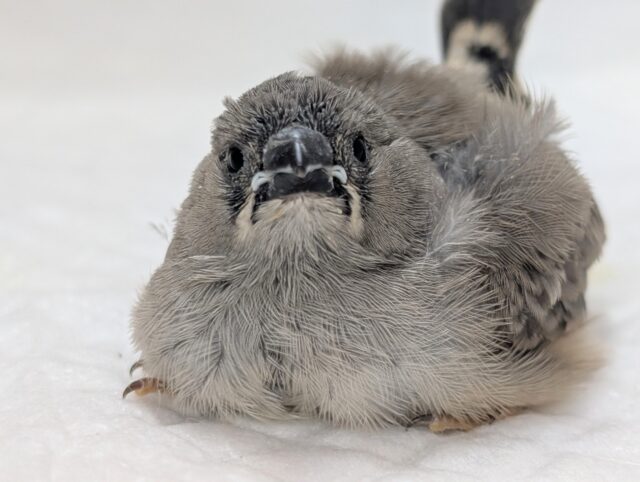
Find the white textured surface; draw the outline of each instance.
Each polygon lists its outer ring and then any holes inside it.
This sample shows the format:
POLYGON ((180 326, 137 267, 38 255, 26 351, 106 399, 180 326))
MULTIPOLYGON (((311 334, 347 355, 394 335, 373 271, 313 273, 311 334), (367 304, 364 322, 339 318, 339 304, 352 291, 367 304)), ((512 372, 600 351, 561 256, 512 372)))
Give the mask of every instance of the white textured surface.
POLYGON ((420 429, 362 432, 332 429, 315 422, 260 424, 245 420, 230 424, 184 418, 155 404, 153 398, 120 400, 121 389, 128 383, 127 367, 136 359, 128 340, 128 314, 136 293, 161 260, 167 243, 149 224, 168 225, 187 188, 190 172, 208 148, 208 128, 223 95, 236 95, 266 77, 301 65, 299 54, 335 39, 360 47, 390 43, 402 44, 417 54, 437 58, 436 2, 337 2, 234 2, 234 6, 216 6, 211 2, 16 2, 0 0, 0 399, 0 479, 5 480, 332 480, 640 480, 640 342, 639 247, 640 243, 640 132, 640 36, 637 28, 640 6, 635 0, 543 2, 534 16, 521 62, 523 77, 538 89, 553 94, 573 125, 568 143, 591 180, 609 225, 609 240, 603 260, 593 272, 588 300, 597 330, 610 346, 609 364, 586 390, 561 406, 528 413, 468 433, 437 436, 420 429))

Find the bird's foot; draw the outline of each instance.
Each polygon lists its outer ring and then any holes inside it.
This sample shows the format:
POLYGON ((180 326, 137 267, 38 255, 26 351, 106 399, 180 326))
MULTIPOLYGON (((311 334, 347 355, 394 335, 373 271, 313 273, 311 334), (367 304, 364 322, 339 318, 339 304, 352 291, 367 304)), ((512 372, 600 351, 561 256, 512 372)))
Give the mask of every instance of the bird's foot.
POLYGON ((427 425, 430 431, 434 433, 441 433, 451 431, 468 431, 482 425, 487 425, 512 415, 520 413, 524 408, 519 407, 500 411, 499 413, 492 414, 478 420, 460 419, 447 415, 437 416, 432 418, 427 425))
MULTIPOLYGON (((157 392, 161 393, 167 390, 165 382, 159 379, 145 377, 140 379, 139 379, 132 382, 127 386, 123 392, 122 397, 124 398, 133 391, 139 396, 143 396, 152 393, 157 392)), ((130 376, 139 368, 143 367, 143 360, 139 360, 133 364, 130 369, 130 376)))
POLYGON ((154 378, 143 378, 134 381, 127 386, 124 391, 122 397, 125 398, 129 393, 134 392, 139 396, 143 396, 152 393, 157 392, 161 393, 166 391, 166 384, 161 380, 154 378))
POLYGON ((425 414, 414 417, 407 425, 407 429, 417 425, 426 426, 431 431, 435 433, 440 433, 450 431, 467 431, 479 425, 483 424, 483 422, 479 422, 475 423, 470 421, 457 419, 451 416, 445 415, 438 416, 430 414, 425 414))
POLYGON ((483 422, 475 422, 464 420, 460 420, 450 416, 444 415, 433 418, 433 420, 428 423, 428 427, 431 432, 437 433, 441 433, 449 431, 468 431, 478 426, 483 424, 483 422))

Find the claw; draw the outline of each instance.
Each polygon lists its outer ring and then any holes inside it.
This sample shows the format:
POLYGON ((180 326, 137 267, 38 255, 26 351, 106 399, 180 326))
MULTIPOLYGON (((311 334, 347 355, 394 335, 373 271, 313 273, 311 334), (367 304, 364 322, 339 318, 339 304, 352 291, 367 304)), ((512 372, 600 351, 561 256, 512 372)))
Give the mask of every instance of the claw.
POLYGON ((134 392, 139 396, 143 396, 155 392, 161 392, 165 391, 166 387, 165 383, 161 380, 154 378, 144 378, 131 382, 125 389, 123 393, 122 398, 124 399, 129 393, 134 392))
POLYGON ((129 375, 132 376, 135 371, 139 368, 143 367, 144 362, 143 361, 141 358, 140 360, 136 361, 131 367, 129 371, 129 375))

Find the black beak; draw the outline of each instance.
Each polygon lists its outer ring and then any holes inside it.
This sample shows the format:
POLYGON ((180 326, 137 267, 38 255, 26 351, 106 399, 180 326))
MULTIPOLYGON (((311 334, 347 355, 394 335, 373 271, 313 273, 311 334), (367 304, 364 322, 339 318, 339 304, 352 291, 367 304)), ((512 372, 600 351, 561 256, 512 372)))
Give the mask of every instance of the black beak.
POLYGON ((263 156, 264 170, 273 171, 290 168, 295 172, 301 174, 306 173, 307 168, 311 166, 330 166, 333 162, 333 151, 327 138, 319 132, 303 126, 290 126, 278 132, 270 138, 266 146, 263 156))
POLYGON ((264 150, 263 159, 264 170, 259 175, 261 191, 265 198, 271 199, 299 192, 314 192, 324 194, 331 194, 334 190, 334 181, 330 169, 333 165, 333 151, 328 140, 322 133, 303 126, 290 126, 278 132, 270 138, 264 150))

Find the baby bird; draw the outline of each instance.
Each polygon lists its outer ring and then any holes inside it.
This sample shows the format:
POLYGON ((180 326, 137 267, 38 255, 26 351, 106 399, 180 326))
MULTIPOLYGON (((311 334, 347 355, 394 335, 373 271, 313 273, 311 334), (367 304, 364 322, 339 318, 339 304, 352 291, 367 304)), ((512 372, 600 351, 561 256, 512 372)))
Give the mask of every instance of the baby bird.
POLYGON ((133 382, 124 393, 161 391, 171 397, 180 411, 224 418, 241 414, 263 420, 314 416, 342 426, 385 426, 425 421, 433 431, 469 428, 560 397, 593 367, 599 356, 574 330, 585 316, 586 271, 599 254, 604 240, 604 224, 587 182, 557 142, 563 127, 551 103, 530 101, 514 81, 515 61, 523 26, 534 2, 518 0, 489 1, 451 1, 442 10, 446 66, 407 62, 392 50, 368 56, 340 51, 319 61, 314 75, 286 73, 262 83, 235 100, 225 100, 226 111, 215 121, 211 151, 195 170, 188 198, 182 204, 166 258, 142 293, 133 313, 133 339, 147 377, 133 382))

